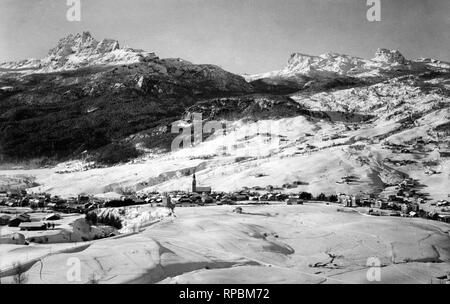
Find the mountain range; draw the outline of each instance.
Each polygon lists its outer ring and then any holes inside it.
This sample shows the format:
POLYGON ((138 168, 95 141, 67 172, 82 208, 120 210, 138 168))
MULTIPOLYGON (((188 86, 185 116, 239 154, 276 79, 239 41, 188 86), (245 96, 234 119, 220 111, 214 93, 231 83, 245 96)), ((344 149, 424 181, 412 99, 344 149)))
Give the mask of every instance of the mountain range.
POLYGON ((122 46, 114 39, 95 40, 88 31, 61 39, 44 59, 31 59, 0 64, 0 152, 4 176, 19 183, 36 183, 39 190, 65 195, 81 193, 97 194, 131 189, 141 191, 185 189, 189 182, 189 173, 195 170, 199 180, 212 185, 214 189, 229 191, 244 187, 261 187, 287 184, 302 181, 296 189, 314 193, 349 192, 388 192, 406 180, 412 181, 423 197, 447 198, 450 167, 450 64, 436 59, 426 58, 409 60, 396 50, 378 49, 371 60, 333 53, 313 56, 296 53, 291 55, 286 66, 280 70, 256 75, 236 75, 214 65, 196 64, 177 58, 160 58, 154 53, 122 46), (219 120, 228 125, 227 134, 209 134, 208 139, 197 146, 175 152, 170 151, 170 144, 178 134, 170 133, 173 121, 185 120, 188 125, 191 113, 202 113, 204 121, 219 120), (277 147, 272 147, 265 138, 277 138, 277 147))

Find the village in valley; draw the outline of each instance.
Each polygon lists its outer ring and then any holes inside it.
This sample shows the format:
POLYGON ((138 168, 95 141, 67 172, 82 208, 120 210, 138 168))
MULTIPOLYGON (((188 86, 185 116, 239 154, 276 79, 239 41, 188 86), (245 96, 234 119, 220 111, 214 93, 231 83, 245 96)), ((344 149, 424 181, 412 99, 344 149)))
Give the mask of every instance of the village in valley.
MULTIPOLYGON (((221 226, 233 221, 233 225, 243 225, 249 220, 258 223, 266 217, 276 217, 284 213, 295 221, 312 217, 316 221, 335 221, 333 213, 344 221, 350 220, 353 226, 359 222, 356 217, 363 215, 380 218, 404 217, 414 228, 418 223, 413 218, 421 218, 429 221, 450 222, 450 202, 445 200, 431 201, 416 191, 414 181, 406 180, 397 186, 391 188, 391 194, 386 196, 369 194, 347 194, 341 193, 312 195, 311 193, 297 190, 304 182, 296 181, 277 186, 258 187, 244 187, 241 191, 227 192, 217 192, 208 185, 206 180, 199 181, 194 170, 188 191, 180 191, 141 193, 126 193, 110 199, 87 195, 64 198, 46 193, 30 193, 25 189, 0 190, 0 244, 4 250, 0 270, 0 280, 7 282, 24 283, 29 279, 33 282, 40 282, 35 265, 44 256, 63 257, 65 252, 83 252, 89 247, 101 246, 100 240, 111 240, 119 245, 123 237, 126 245, 139 235, 149 236, 153 239, 162 233, 161 237, 171 231, 163 227, 171 224, 172 229, 190 222, 194 216, 199 226, 211 216, 219 216, 222 222, 215 224, 221 226), (7 253, 17 247, 26 255, 14 257, 7 253), (231 216, 229 220, 224 221, 224 216, 231 216)), ((261 241, 286 246, 279 242, 279 233, 269 231, 267 223, 261 232, 244 232, 251 236, 255 233, 263 235, 261 241)), ((332 272, 337 271, 343 267, 338 261, 333 264, 325 261, 309 264, 309 270, 322 268, 332 272)), ((101 274, 94 272, 85 279, 89 282, 99 282, 95 277, 108 277, 107 273, 101 274)), ((448 276, 436 275, 431 282, 440 284, 449 282, 448 276)), ((192 237, 202 239, 206 236, 195 228, 192 237)), ((342 177, 344 183, 352 183, 352 176, 342 177)), ((293 223, 287 222, 289 228, 301 232, 293 223)), ((393 225, 397 222, 389 220, 386 229, 393 225)), ((275 228, 281 224, 278 219, 274 218, 275 228)), ((407 230, 408 223, 397 223, 407 230)), ((287 254, 292 254, 290 247, 286 247, 287 254)), ((133 244, 133 248, 139 248, 139 242, 133 244)), ((149 282, 144 277, 137 282, 149 282)), ((302 229, 311 229, 308 224, 302 229)), ((224 233, 235 233, 233 229, 224 233)), ((123 280, 119 274, 118 283, 123 280)), ((167 281, 172 275, 167 274, 167 281)), ((225 241, 218 238, 219 243, 225 241)), ((302 241, 294 244, 302 245, 302 241)), ((292 278, 293 282, 299 280, 292 278)))
POLYGON ((350 5, 347 1, 240 1, 229 7, 219 1, 158 1, 123 7, 117 2, 104 12, 95 5, 77 1, 50 5, 29 0, 0 2, 7 30, 0 42, 0 83, 0 284, 129 284, 450 284, 450 62, 448 56, 448 32, 441 26, 449 0, 437 0, 422 6, 418 1, 383 3, 350 5), (22 11, 31 20, 16 28, 22 11), (421 20, 409 7, 431 14, 421 20), (191 20, 199 12, 208 17, 191 20), (38 27, 45 35, 34 34, 38 27), (117 22, 118 14, 127 19, 117 22))
MULTIPOLYGON (((10 234, 1 233, 0 238, 0 243, 27 243, 26 239, 22 237, 16 238, 18 231, 38 231, 58 229, 61 219, 82 214, 89 218, 89 214, 105 208, 124 208, 139 205, 148 205, 152 207, 166 207, 172 210, 176 207, 193 207, 227 205, 247 205, 270 204, 302 205, 306 203, 321 203, 338 207, 336 211, 353 211, 374 216, 388 216, 417 217, 450 223, 450 203, 447 199, 428 203, 414 188, 414 181, 406 180, 397 186, 392 188, 392 193, 386 197, 363 193, 355 194, 338 193, 329 195, 322 193, 316 196, 306 192, 295 192, 295 188, 303 182, 297 181, 279 186, 255 187, 250 188, 246 187, 239 191, 229 193, 213 191, 211 187, 197 185, 195 171, 192 176, 191 191, 175 191, 160 193, 155 192, 144 194, 129 193, 121 195, 114 199, 99 198, 91 195, 79 195, 75 197, 63 198, 45 193, 29 193, 24 189, 0 190, 0 226, 7 226, 16 233, 10 234)), ((342 179, 349 183, 352 181, 352 176, 347 176, 342 179)), ((238 207, 237 211, 242 211, 242 207, 238 207)))

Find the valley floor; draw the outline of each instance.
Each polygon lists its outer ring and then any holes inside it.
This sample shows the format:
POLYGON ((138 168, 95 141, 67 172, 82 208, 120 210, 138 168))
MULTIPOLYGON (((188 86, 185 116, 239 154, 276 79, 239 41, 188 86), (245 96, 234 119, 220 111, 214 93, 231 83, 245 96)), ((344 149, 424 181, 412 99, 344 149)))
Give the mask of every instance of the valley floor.
MULTIPOLYGON (((175 217, 171 216, 136 233, 132 233, 119 237, 75 244, 32 245, 28 246, 10 245, 0 245, 0 258, 17 259, 30 269, 26 272, 27 283, 86 283, 94 281, 101 283, 371 283, 367 278, 368 271, 373 271, 372 266, 379 266, 381 283, 434 283, 450 271, 450 225, 443 223, 414 218, 372 217, 353 212, 337 212, 337 207, 319 203, 291 206, 277 204, 258 206, 244 205, 242 214, 233 213, 234 206, 221 206, 177 208, 175 217), (73 259, 80 262, 80 281, 70 281, 74 277, 73 259)), ((12 277, 1 277, 2 283, 12 281, 12 277)))

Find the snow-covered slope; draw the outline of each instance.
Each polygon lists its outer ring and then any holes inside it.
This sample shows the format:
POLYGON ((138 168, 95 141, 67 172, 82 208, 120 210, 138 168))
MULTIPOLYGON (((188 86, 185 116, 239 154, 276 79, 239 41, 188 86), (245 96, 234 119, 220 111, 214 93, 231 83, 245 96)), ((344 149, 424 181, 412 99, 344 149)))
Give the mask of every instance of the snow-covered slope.
POLYGON ((409 219, 390 217, 371 217, 349 212, 336 212, 336 207, 316 203, 300 206, 273 205, 243 206, 243 214, 232 213, 233 206, 216 206, 197 208, 176 208, 177 218, 169 217, 139 233, 85 243, 81 246, 72 244, 35 244, 27 246, 5 245, 0 246, 0 274, 3 283, 14 282, 9 271, 14 262, 22 262, 26 269, 27 283, 43 284, 50 283, 88 283, 97 282, 102 284, 121 283, 220 283, 224 284, 303 283, 370 283, 367 279, 367 263, 376 256, 382 266, 381 283, 418 283, 443 282, 436 278, 445 276, 450 269, 449 234, 449 227, 446 223, 433 222, 422 219, 409 219), (76 258, 81 266, 80 281, 70 280, 67 274, 68 258, 76 258))
MULTIPOLYGON (((202 104, 193 108, 209 116, 212 112, 228 126, 225 135, 215 134, 197 146, 163 154, 151 154, 129 163, 111 167, 87 170, 69 170, 65 173, 58 168, 52 169, 3 171, 7 175, 32 175, 41 186, 31 189, 38 192, 45 191, 66 196, 82 193, 97 194, 133 190, 142 192, 180 190, 188 190, 191 182, 190 172, 195 170, 199 183, 212 186, 214 191, 232 191, 248 187, 281 186, 285 184, 302 183, 288 192, 308 191, 316 195, 320 193, 377 193, 400 183, 407 177, 416 179, 430 199, 447 199, 448 193, 450 163, 448 126, 450 122, 450 98, 436 89, 395 82, 318 94, 291 96, 301 105, 311 111, 285 117, 268 117, 255 121, 248 116, 236 116, 237 120, 224 119, 216 102, 213 108, 202 104), (373 115, 368 121, 355 120, 356 113, 373 115), (355 176, 356 182, 343 182, 347 176, 355 176), (427 174, 430 169, 435 173, 427 174)), ((238 112, 249 113, 238 108, 238 112)))

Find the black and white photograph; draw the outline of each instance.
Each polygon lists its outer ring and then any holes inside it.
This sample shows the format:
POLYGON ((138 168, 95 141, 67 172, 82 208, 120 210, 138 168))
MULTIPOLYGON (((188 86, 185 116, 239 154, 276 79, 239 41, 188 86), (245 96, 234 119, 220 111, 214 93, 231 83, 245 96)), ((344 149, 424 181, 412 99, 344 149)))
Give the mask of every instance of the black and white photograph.
POLYGON ((0 284, 177 284, 179 291, 171 293, 182 304, 185 299, 203 302, 274 299, 270 285, 285 286, 296 284, 413 284, 436 285, 450 284, 450 0, 0 0, 0 284), (233 286, 216 291, 206 289, 211 284, 233 286))

